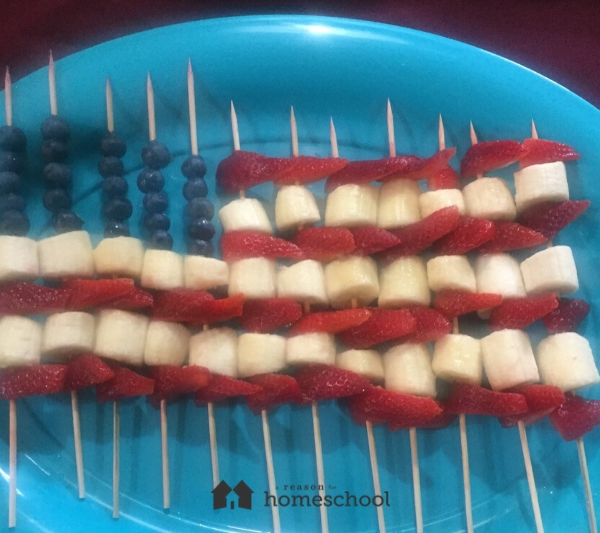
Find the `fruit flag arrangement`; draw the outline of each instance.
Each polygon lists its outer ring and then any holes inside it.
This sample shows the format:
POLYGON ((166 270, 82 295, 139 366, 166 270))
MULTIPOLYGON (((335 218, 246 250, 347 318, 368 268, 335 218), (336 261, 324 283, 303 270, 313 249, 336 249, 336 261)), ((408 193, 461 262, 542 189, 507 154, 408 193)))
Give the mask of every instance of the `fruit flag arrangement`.
MULTIPOLYGON (((478 142, 472 129, 472 145, 460 163, 460 177, 449 164, 456 150, 446 147, 440 118, 439 151, 427 158, 396 154, 392 111, 388 101, 389 158, 352 162, 339 156, 335 129, 331 120, 332 157, 300 156, 295 116, 291 114, 292 157, 274 157, 241 150, 236 114, 232 104, 233 153, 216 168, 216 184, 223 193, 240 195, 219 209, 222 259, 213 258, 214 207, 207 199, 206 166, 198 151, 193 74, 188 67, 191 156, 183 163, 187 256, 174 253, 162 170, 172 162, 168 148, 156 139, 154 95, 149 76, 147 86, 149 142, 142 151, 143 169, 136 182, 143 194, 145 242, 131 236, 128 221, 133 214, 122 158, 128 148, 115 132, 110 83, 106 88, 108 132, 101 141, 98 170, 103 179, 105 235, 95 248, 72 204, 69 188, 73 177, 68 166, 69 123, 58 117, 53 61, 49 70, 51 116, 42 123, 44 174, 48 187, 42 201, 51 214, 55 235, 37 242, 26 237, 29 226, 18 177, 25 169, 25 136, 12 124, 10 78, 6 75, 6 126, 0 129, 0 284, 0 398, 10 401, 9 527, 16 525, 16 399, 31 395, 71 392, 79 497, 85 497, 77 389, 95 385, 99 402, 114 402, 113 517, 119 515, 119 401, 143 395, 160 410, 164 508, 170 507, 166 403, 193 393, 197 406, 207 406, 214 486, 219 480, 214 405, 238 398, 261 416, 270 493, 277 494, 267 412, 287 403, 312 406, 318 484, 326 487, 317 402, 342 398, 354 422, 366 426, 375 494, 381 496, 373 425, 386 424, 390 430, 409 429, 417 531, 423 531, 416 428, 441 429, 459 418, 465 488, 467 532, 473 531, 465 415, 497 416, 504 427, 518 426, 537 530, 543 531, 525 428, 547 415, 564 440, 577 440, 592 532, 595 521, 582 437, 600 422, 599 402, 573 395, 600 380, 589 343, 575 331, 590 309, 585 301, 564 296, 576 291, 579 284, 573 253, 567 245, 550 246, 558 232, 586 211, 590 202, 570 199, 565 162, 580 157, 570 146, 538 139, 534 128, 531 139, 478 142), (260 201, 250 196, 252 187, 268 181, 277 187, 272 221, 260 201), (476 313, 490 331, 479 338, 459 333, 459 320, 476 313), (549 334, 534 349, 524 328, 541 319, 549 334), (514 195, 504 179, 483 175, 512 164, 520 165, 514 176, 514 195), (326 204, 324 214, 307 185, 325 179, 326 204), (451 383, 449 396, 439 396, 438 380, 451 383), (508 252, 524 249, 528 257, 520 262, 508 252)), ((282 531, 277 506, 272 506, 274 531, 282 531)), ((320 506, 323 533, 329 530, 326 506, 320 506)), ((379 531, 386 531, 382 507, 377 508, 379 531)))

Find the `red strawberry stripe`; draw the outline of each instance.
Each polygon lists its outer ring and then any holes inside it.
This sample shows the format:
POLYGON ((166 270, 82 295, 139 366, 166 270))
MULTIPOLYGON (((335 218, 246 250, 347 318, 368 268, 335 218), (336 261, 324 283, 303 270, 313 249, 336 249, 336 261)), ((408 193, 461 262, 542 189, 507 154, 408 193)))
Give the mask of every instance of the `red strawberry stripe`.
POLYGON ((299 259, 303 258, 303 252, 298 246, 283 239, 248 231, 232 231, 224 234, 221 241, 223 261, 230 262, 236 261, 247 258, 263 257, 272 259, 281 258, 290 258, 299 259))
POLYGON ((295 377, 301 390, 302 402, 310 402, 340 398, 354 395, 365 391, 372 387, 369 380, 353 372, 329 365, 310 365, 302 369, 295 377))
POLYGON ((339 340, 349 348, 360 349, 369 348, 380 343, 400 338, 415 332, 417 325, 417 321, 408 309, 395 310, 376 308, 368 308, 371 313, 371 317, 359 325, 345 330, 339 334, 339 340))
POLYGON ((212 324, 229 320, 233 318, 242 316, 244 303, 245 299, 243 294, 238 294, 231 297, 209 301, 196 312, 187 319, 188 323, 197 325, 212 324))
POLYGON ((560 298, 558 302, 558 307, 543 317, 542 318, 543 322, 549 333, 554 334, 554 333, 575 332, 580 323, 588 314, 590 310, 590 305, 583 300, 575 298, 560 298))
POLYGON ((130 310, 148 308, 153 306, 153 295, 138 288, 134 288, 134 290, 129 292, 125 295, 103 303, 99 307, 106 309, 111 309, 130 310))
POLYGON ((196 291, 188 289, 176 289, 167 291, 156 291, 154 295, 154 303, 152 311, 153 318, 161 320, 183 322, 188 321, 192 321, 194 317, 207 312, 207 306, 210 302, 214 301, 214 297, 210 293, 203 291, 196 291))
POLYGON ((69 360, 65 381, 65 390, 75 390, 99 384, 114 377, 114 371, 100 358, 92 354, 82 354, 69 360))
POLYGON ((97 399, 99 403, 104 403, 110 401, 118 401, 126 398, 153 394, 154 388, 154 381, 114 362, 108 362, 109 366, 113 370, 114 374, 112 378, 97 385, 96 388, 97 399))
MULTIPOLYGON (((456 148, 447 148, 438 152, 426 159, 416 158, 418 159, 408 159, 403 167, 389 175, 379 179, 379 181, 384 182, 396 179, 404 179, 419 180, 429 178, 447 167, 450 160, 456 153, 456 148)), ((406 156, 410 158, 414 158, 414 156, 406 156)))
POLYGON ((195 398, 195 402, 197 406, 201 406, 207 404, 221 401, 238 396, 245 396, 259 392, 262 388, 258 385, 217 374, 211 374, 210 380, 206 386, 197 391, 195 398))
POLYGON ((410 312, 416 320, 416 330, 408 336, 406 340, 413 343, 423 343, 435 341, 450 333, 452 329, 452 323, 443 315, 434 309, 421 306, 408 308, 410 312))
POLYGON ((371 315, 371 311, 367 309, 349 309, 345 310, 321 312, 312 313, 304 315, 299 321, 294 324, 290 330, 290 336, 314 332, 339 333, 349 328, 358 326, 364 323, 371 315))
POLYGON ((72 290, 50 288, 27 282, 15 282, 5 284, 0 287, 0 314, 5 314, 20 315, 50 313, 64 310, 72 294, 72 290))
POLYGON ((538 319, 546 315, 558 307, 558 302, 555 294, 541 294, 518 298, 508 298, 504 299, 501 305, 492 310, 489 322, 489 326, 493 330, 508 329, 523 329, 538 319))
POLYGON ((259 392, 245 396, 246 402, 253 413, 259 414, 264 410, 269 410, 274 409, 286 403, 296 403, 301 401, 301 393, 300 388, 297 382, 293 377, 282 374, 261 374, 249 378, 250 382, 261 387, 259 392))
POLYGON ((0 399, 13 400, 24 397, 57 393, 63 391, 67 372, 67 365, 48 364, 46 365, 37 365, 7 368, 0 370, 0 399))
POLYGON ((528 412, 507 417, 500 417, 499 421, 502 426, 506 428, 515 426, 520 421, 527 425, 531 424, 549 414, 555 409, 564 403, 566 399, 564 394, 558 387, 542 385, 526 385, 510 389, 510 392, 515 392, 521 394, 525 397, 528 408, 528 412))
POLYGON ((540 245, 547 242, 547 238, 542 234, 532 229, 517 223, 511 222, 494 222, 495 229, 493 238, 478 248, 478 252, 484 254, 495 253, 532 247, 540 245))
POLYGON ((290 164, 289 160, 281 158, 270 158, 257 153, 237 150, 219 163, 216 174, 216 181, 224 192, 229 193, 235 193, 252 187, 271 180, 273 176, 285 166, 290 164))
POLYGON ((427 188, 431 191, 446 189, 456 189, 460 188, 460 178, 453 168, 448 165, 447 166, 438 171, 427 179, 427 188))
POLYGON ((347 255, 352 253, 356 247, 352 233, 347 228, 317 227, 302 229, 290 240, 300 248, 307 259, 312 259, 318 261, 332 261, 342 255, 347 255))
POLYGON ((207 368, 196 366, 184 366, 182 367, 171 365, 148 366, 148 374, 155 382, 154 391, 149 397, 149 401, 156 406, 164 399, 169 401, 173 400, 182 395, 193 393, 207 385, 210 379, 210 374, 207 368))
POLYGON ((243 310, 240 320, 243 329, 250 332, 261 333, 268 333, 280 327, 292 324, 302 317, 302 306, 293 300, 285 298, 265 298, 267 299, 246 300, 243 305, 243 310))
POLYGON ((453 382, 450 395, 445 405, 446 409, 449 413, 500 416, 509 416, 527 412, 528 408, 527 403, 524 396, 520 394, 504 392, 496 392, 472 384, 453 382))
POLYGON ((480 310, 492 308, 499 306, 503 301, 502 296, 498 294, 482 293, 471 293, 464 291, 441 291, 435 295, 434 308, 446 316, 452 318, 460 316, 480 310))
POLYGON ((444 236, 435 243, 434 248, 435 252, 440 255, 462 255, 469 251, 479 247, 494 238, 495 234, 495 226, 493 222, 487 220, 461 216, 458 221, 455 229, 444 236))
POLYGON ((499 141, 481 142, 470 147, 461 162, 460 168, 460 172, 463 178, 470 178, 487 172, 505 167, 517 161, 521 156, 523 149, 520 143, 510 140, 497 140, 499 141))
POLYGON ((600 423, 600 400, 589 400, 576 396, 568 394, 564 403, 558 408, 550 414, 550 420, 553 426, 566 442, 581 438, 600 423))
POLYGON ((588 208, 591 202, 586 200, 575 201, 570 200, 559 202, 545 202, 531 207, 525 210, 519 217, 518 222, 542 234, 548 239, 553 239, 556 235, 560 231, 584 213, 588 208))
POLYGON ((390 232, 384 229, 374 226, 363 226, 350 230, 353 236, 356 247, 353 252, 353 255, 359 255, 364 256, 371 255, 396 245, 400 244, 400 239, 390 232))
POLYGON ((75 279, 67 280, 63 283, 63 287, 72 291, 72 295, 68 303, 68 310, 83 310, 100 305, 116 298, 122 297, 136 289, 133 280, 128 278, 120 278, 118 279, 100 279, 96 280, 82 279, 75 279))
POLYGON ((289 163, 279 171, 272 178, 277 186, 287 185, 292 185, 297 183, 306 185, 320 180, 342 169, 348 164, 348 160, 343 158, 322 158, 302 155, 288 159, 289 163))
POLYGON ((559 161, 567 161, 579 159, 580 155, 571 147, 565 144, 547 140, 535 139, 525 139, 523 146, 523 151, 519 159, 520 168, 524 168, 531 165, 547 163, 559 161))

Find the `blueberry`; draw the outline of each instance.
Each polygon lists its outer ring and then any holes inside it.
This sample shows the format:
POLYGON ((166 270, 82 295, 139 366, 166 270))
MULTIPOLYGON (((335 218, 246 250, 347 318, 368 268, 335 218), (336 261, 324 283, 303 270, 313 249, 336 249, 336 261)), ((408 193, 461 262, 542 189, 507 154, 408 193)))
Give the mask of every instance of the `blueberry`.
POLYGON ((130 236, 130 232, 128 227, 126 223, 115 220, 108 220, 105 225, 104 236, 108 238, 111 237, 130 236))
POLYGON ((161 213, 167 210, 168 206, 168 198, 165 193, 159 192, 150 192, 144 196, 143 203, 145 209, 150 213, 161 213))
POLYGON ((26 164, 26 159, 24 154, 14 153, 16 152, 0 152, 0 171, 11 171, 19 174, 23 172, 25 168, 26 164))
POLYGON ((170 161, 170 154, 168 148, 161 142, 155 140, 148 143, 142 150, 142 160, 146 166, 155 169, 161 169, 167 166, 170 161))
POLYGON ((206 171, 206 165, 203 158, 197 155, 192 155, 185 160, 182 165, 181 169, 182 173, 185 177, 189 179, 198 178, 204 178, 206 171))
POLYGON ((98 171, 102 177, 106 178, 110 176, 124 176, 124 166, 122 161, 118 158, 114 156, 108 156, 101 159, 98 164, 98 171))
POLYGON ((7 193, 9 194, 0 195, 0 212, 10 211, 11 210, 23 212, 25 209, 25 201, 22 196, 12 193, 7 193))
POLYGON ((107 218, 122 221, 129 219, 132 215, 133 209, 131 201, 126 198, 113 198, 105 203, 103 207, 103 211, 107 218))
POLYGON ((149 233, 151 234, 159 230, 168 231, 170 227, 170 219, 166 215, 159 213, 152 213, 154 214, 149 214, 144 217, 144 226, 149 233))
POLYGON ((203 219, 195 219, 197 220, 192 220, 188 226, 188 232, 189 236, 193 239, 206 240, 211 240, 215 233, 215 229, 213 225, 209 220, 203 219))
POLYGON ((3 213, 0 222, 0 233, 7 235, 20 236, 26 235, 30 227, 30 223, 26 214, 19 211, 10 210, 3 213))
POLYGON ((7 151, 20 152, 24 152, 26 148, 26 137, 24 133, 19 127, 5 125, 0 128, 0 149, 7 151))
POLYGON ((72 171, 66 164, 53 162, 45 165, 43 171, 44 177, 50 187, 66 188, 72 183, 72 171))
POLYGON ((69 154, 69 150, 67 144, 63 141, 52 139, 48 139, 43 141, 41 150, 43 159, 47 162, 64 162, 67 158, 69 154))
POLYGON ((208 188, 206 183, 204 179, 200 178, 194 178, 186 182, 183 188, 183 194, 186 200, 190 201, 195 198, 207 197, 208 192, 208 188))
POLYGON ((63 210, 69 210, 72 205, 72 199, 69 193, 62 189, 58 188, 54 188, 46 191, 43 197, 43 204, 46 209, 53 213, 57 213, 63 210))
POLYGON ((46 140, 55 140, 65 142, 70 138, 70 129, 68 123, 64 120, 55 115, 51 115, 42 122, 41 129, 42 136, 46 140))
POLYGON ((8 193, 12 192, 17 194, 21 188, 21 180, 19 176, 15 173, 10 171, 2 171, 0 174, 0 194, 8 193))
POLYGON ((161 172, 157 170, 146 168, 139 175, 137 180, 137 184, 140 191, 144 193, 155 192, 159 192, 163 189, 165 182, 164 178, 161 172))
POLYGON ((127 148, 125 142, 118 136, 115 133, 109 132, 101 139, 100 148, 101 153, 105 156, 113 156, 119 158, 123 157, 125 155, 127 148))
POLYGON ((150 248, 164 250, 171 250, 173 246, 173 238, 167 231, 159 230, 151 234, 148 244, 150 248))
POLYGON ((188 253, 191 255, 199 255, 207 257, 211 257, 213 254, 213 250, 212 246, 209 242, 202 240, 191 240, 188 245, 188 253))
POLYGON ((57 233, 64 233, 72 231, 80 230, 84 223, 82 219, 77 215, 73 212, 68 210, 64 210, 57 213, 53 216, 52 223, 54 228, 57 233))
POLYGON ((208 200, 204 198, 194 198, 187 204, 186 209, 188 216, 193 219, 204 218, 210 220, 214 215, 214 207, 212 203, 208 200))
POLYGON ((110 176, 103 180, 103 189, 106 194, 110 197, 115 198, 123 197, 127 194, 128 190, 128 184, 126 180, 122 177, 118 176, 110 176))

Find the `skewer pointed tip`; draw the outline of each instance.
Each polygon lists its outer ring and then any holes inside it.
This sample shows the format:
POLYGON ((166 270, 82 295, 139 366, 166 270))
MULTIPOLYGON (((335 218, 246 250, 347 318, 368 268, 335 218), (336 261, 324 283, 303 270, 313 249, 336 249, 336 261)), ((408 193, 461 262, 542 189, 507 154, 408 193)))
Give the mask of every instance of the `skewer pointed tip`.
POLYGON ((192 69, 191 58, 188 58, 188 70, 191 71, 192 69))
POLYGON ((538 139, 538 134, 536 126, 534 121, 532 118, 531 123, 531 138, 534 139, 538 139))
POLYGON ((469 125, 471 144, 473 145, 478 143, 477 138, 472 121, 470 119, 470 127, 469 125))
POLYGON ((53 65, 54 63, 53 53, 51 49, 49 51, 49 65, 53 65))

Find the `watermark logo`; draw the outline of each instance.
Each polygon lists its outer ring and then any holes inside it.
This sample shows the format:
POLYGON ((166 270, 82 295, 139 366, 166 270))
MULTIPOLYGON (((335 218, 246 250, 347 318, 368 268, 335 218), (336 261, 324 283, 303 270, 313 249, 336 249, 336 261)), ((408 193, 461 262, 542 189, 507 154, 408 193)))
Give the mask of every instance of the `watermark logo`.
POLYGON ((330 485, 327 488, 329 493, 325 494, 324 485, 284 485, 283 490, 284 494, 276 495, 270 494, 270 491, 264 491, 265 501, 264 506, 269 507, 276 506, 285 507, 289 506, 294 507, 367 507, 371 506, 378 507, 390 507, 389 494, 387 490, 380 495, 371 496, 366 494, 360 495, 353 494, 348 491, 336 492, 337 487, 330 485), (287 492, 304 492, 304 494, 285 494, 287 492))
MULTIPOLYGON (((228 498, 231 492, 234 492, 237 497, 237 507, 243 509, 252 510, 252 497, 253 491, 242 479, 233 489, 223 480, 212 490, 213 498, 213 509, 215 510, 225 508, 228 506, 228 498)), ((229 507, 233 510, 236 506, 236 501, 234 497, 229 500, 229 507)))

